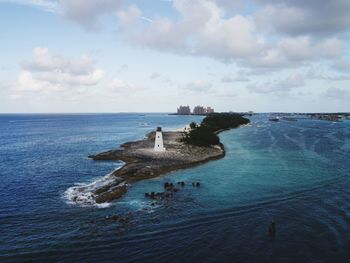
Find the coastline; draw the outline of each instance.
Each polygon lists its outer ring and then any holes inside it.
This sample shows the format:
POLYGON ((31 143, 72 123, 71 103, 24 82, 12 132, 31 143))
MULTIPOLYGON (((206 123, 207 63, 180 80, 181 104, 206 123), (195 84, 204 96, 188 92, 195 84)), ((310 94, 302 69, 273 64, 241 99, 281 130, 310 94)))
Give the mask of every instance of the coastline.
POLYGON ((128 186, 132 183, 142 180, 157 177, 163 174, 173 171, 192 167, 214 160, 219 159, 225 156, 225 150, 223 145, 217 146, 205 147, 189 145, 180 141, 182 137, 183 132, 177 131, 172 131, 168 132, 163 132, 164 144, 166 148, 166 152, 157 152, 153 151, 155 132, 149 133, 145 139, 137 141, 125 143, 121 145, 121 149, 112 150, 89 156, 92 160, 117 160, 126 163, 120 168, 110 174, 111 179, 106 184, 96 188, 93 193, 92 197, 98 205, 99 204, 112 201, 121 197, 127 192, 128 186))

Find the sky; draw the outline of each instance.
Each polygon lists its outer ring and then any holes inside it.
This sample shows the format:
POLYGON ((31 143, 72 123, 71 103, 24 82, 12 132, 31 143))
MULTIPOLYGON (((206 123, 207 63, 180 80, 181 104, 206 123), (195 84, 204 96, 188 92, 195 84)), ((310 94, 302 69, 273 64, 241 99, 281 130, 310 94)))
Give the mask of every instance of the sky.
POLYGON ((179 105, 188 105, 192 108, 197 105, 214 107, 216 111, 297 112, 329 112, 350 111, 350 0, 114 0, 0 0, 0 113, 73 113, 96 112, 175 112, 179 105))

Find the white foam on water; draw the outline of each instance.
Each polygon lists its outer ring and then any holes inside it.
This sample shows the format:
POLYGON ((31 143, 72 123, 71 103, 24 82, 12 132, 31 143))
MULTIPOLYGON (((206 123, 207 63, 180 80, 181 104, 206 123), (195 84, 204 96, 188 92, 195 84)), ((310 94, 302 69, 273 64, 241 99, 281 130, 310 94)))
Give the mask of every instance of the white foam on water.
MULTIPOLYGON (((76 205, 84 207, 93 206, 100 208, 104 208, 109 207, 112 203, 104 203, 100 204, 96 203, 95 199, 95 195, 94 193, 97 189, 107 185, 118 179, 118 178, 113 175, 114 171, 90 183, 78 183, 74 186, 68 188, 64 193, 64 198, 66 199, 66 203, 72 205, 76 205)), ((115 169, 117 170, 121 168, 115 169)))

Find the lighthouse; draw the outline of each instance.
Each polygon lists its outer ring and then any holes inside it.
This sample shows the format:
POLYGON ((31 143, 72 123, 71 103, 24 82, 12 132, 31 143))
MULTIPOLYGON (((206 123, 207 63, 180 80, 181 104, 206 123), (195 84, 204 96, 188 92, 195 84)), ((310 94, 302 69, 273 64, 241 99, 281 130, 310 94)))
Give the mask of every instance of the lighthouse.
POLYGON ((164 147, 163 140, 162 131, 161 127, 157 127, 156 133, 155 136, 155 140, 154 151, 165 151, 166 149, 164 147))

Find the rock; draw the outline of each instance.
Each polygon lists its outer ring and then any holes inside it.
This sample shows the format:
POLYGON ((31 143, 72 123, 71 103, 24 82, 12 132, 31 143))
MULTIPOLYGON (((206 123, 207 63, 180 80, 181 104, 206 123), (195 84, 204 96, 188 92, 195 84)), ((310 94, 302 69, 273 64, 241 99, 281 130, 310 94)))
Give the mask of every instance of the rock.
POLYGON ((274 221, 272 221, 269 227, 268 231, 270 236, 273 237, 275 236, 276 232, 276 225, 274 221))
POLYGON ((111 216, 111 219, 115 221, 116 221, 120 218, 116 215, 112 215, 114 216, 111 216))
POLYGON ((96 195, 96 203, 103 203, 108 202, 112 200, 120 198, 121 196, 127 192, 127 188, 124 184, 123 186, 118 186, 111 189, 107 192, 104 192, 98 195, 96 195))
POLYGON ((185 182, 181 181, 176 184, 183 186, 182 187, 186 186, 185 185, 185 182))
POLYGON ((199 181, 198 183, 197 181, 196 186, 199 187, 200 185, 199 181))

